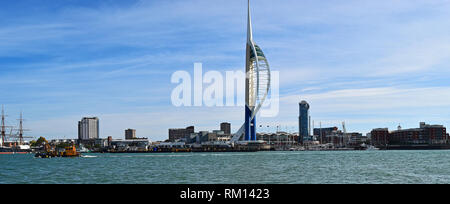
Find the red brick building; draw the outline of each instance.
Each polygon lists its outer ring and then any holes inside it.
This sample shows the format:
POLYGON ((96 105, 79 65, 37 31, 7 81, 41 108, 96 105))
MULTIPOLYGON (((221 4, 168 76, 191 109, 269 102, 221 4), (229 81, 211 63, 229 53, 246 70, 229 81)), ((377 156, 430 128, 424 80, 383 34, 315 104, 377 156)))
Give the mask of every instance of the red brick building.
POLYGON ((448 144, 449 137, 444 126, 440 125, 430 125, 422 122, 420 124, 420 128, 404 129, 399 128, 399 129, 395 131, 389 132, 387 128, 381 128, 372 130, 371 137, 372 145, 378 146, 380 147, 388 145, 439 145, 448 144))

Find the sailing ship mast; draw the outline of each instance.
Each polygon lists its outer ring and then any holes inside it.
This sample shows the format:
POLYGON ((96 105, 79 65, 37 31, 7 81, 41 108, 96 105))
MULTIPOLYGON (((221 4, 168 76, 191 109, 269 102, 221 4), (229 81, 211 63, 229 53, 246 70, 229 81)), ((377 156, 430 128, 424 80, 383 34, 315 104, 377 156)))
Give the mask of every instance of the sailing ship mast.
POLYGON ((2 104, 1 121, 1 128, 0 126, 1 134, 1 144, 0 142, 1 147, 5 147, 5 143, 7 143, 7 141, 6 137, 19 139, 19 145, 24 145, 24 138, 31 138, 33 137, 24 136, 24 131, 30 131, 27 129, 23 129, 23 121, 24 121, 22 111, 20 114, 20 119, 18 119, 19 123, 19 129, 15 129, 14 127, 10 126, 6 126, 5 117, 6 117, 4 109, 4 107, 2 104), (7 128, 11 128, 11 132, 8 135, 6 134, 7 128), (14 135, 12 134, 13 130, 18 130, 17 134, 14 135))
POLYGON ((1 142, 3 148, 6 137, 6 133, 5 118, 4 111, 4 107, 2 104, 2 114, 1 118, 2 116, 1 123, 1 130, 2 144, 1 142))
POLYGON ((23 145, 23 130, 24 132, 23 127, 23 119, 22 115, 23 115, 21 111, 20 115, 19 124, 19 145, 23 145))

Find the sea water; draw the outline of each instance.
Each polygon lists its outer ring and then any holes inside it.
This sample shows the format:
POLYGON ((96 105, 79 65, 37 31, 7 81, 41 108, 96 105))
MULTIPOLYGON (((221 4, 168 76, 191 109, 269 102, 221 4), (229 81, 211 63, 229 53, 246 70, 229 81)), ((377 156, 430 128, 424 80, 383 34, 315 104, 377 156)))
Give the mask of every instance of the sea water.
POLYGON ((32 155, 0 155, 0 184, 20 183, 44 184, 114 184, 118 183, 133 184, 137 183, 152 184, 297 184, 336 184, 407 183, 450 183, 450 151, 312 151, 310 152, 263 152, 241 153, 188 153, 134 154, 85 154, 79 158, 60 158, 44 159, 36 158, 32 155))

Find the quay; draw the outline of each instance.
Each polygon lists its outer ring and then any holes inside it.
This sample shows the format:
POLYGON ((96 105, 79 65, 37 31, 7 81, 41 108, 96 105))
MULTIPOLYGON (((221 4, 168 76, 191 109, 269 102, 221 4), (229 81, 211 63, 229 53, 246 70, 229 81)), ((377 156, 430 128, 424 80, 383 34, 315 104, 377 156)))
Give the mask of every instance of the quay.
POLYGON ((390 145, 382 147, 381 145, 380 149, 383 150, 450 150, 450 145, 390 145))

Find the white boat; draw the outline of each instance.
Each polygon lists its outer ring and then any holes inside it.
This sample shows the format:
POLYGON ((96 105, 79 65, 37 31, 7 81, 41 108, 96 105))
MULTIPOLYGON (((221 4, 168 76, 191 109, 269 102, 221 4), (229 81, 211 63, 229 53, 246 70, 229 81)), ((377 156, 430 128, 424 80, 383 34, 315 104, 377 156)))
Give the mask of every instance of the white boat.
POLYGON ((80 147, 79 152, 82 153, 90 153, 90 150, 86 148, 82 145, 80 145, 80 147))
POLYGON ((19 149, 22 150, 29 150, 32 148, 28 145, 18 145, 19 149))
POLYGON ((368 145, 366 149, 366 151, 377 151, 381 149, 374 147, 376 146, 368 145))

